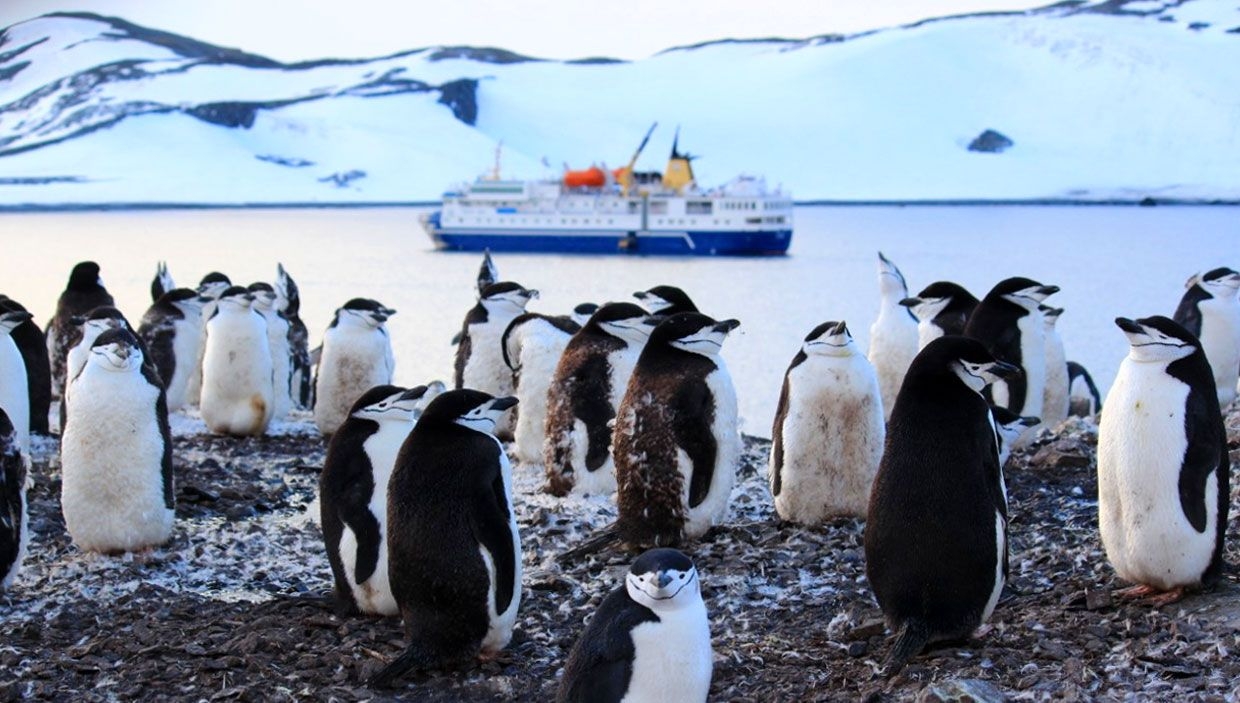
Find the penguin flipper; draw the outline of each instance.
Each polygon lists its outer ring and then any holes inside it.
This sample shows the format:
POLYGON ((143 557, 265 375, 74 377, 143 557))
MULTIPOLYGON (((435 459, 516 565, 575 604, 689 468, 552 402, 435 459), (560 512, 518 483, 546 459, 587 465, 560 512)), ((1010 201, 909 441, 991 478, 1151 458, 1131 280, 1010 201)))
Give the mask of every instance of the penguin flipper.
POLYGON ((1229 461, 1216 396, 1193 389, 1189 394, 1186 405, 1185 427, 1188 433, 1187 444, 1179 474, 1178 489, 1182 511, 1192 527, 1198 532, 1203 533, 1207 530, 1206 484, 1211 473, 1218 471, 1220 497, 1226 494, 1228 479, 1223 475, 1229 472, 1229 461), (1224 446, 1221 456, 1218 450, 1220 444, 1224 446))
POLYGON ((786 374, 785 376, 777 406, 777 411, 772 430, 772 448, 769 480, 773 498, 781 494, 782 484, 782 470, 784 462, 783 427, 787 417, 789 402, 789 382, 786 374))
POLYGON ((882 676, 890 678, 898 674, 909 660, 920 653, 925 647, 929 640, 929 629, 923 621, 911 617, 901 625, 896 635, 896 639, 882 667, 882 676))
POLYGON ((617 703, 624 698, 630 686, 635 649, 630 632, 637 626, 647 622, 658 622, 659 618, 653 611, 631 600, 622 586, 613 591, 602 601, 586 629, 569 655, 556 699, 558 703, 617 703))
POLYGON ((707 388, 700 384, 691 384, 678 393, 674 401, 675 440, 688 456, 692 467, 689 484, 689 508, 697 507, 705 500, 711 487, 717 452, 717 444, 711 428, 702 418, 712 416, 714 411, 707 388))
POLYGON ((605 464, 611 452, 612 431, 607 425, 616 416, 608 398, 611 391, 607 360, 601 356, 595 356, 585 362, 576 370, 574 386, 570 391, 573 415, 585 424, 587 431, 587 440, 585 468, 590 471, 595 471, 605 464))
POLYGON ((510 516, 507 500, 507 495, 502 476, 497 468, 489 489, 477 492, 472 512, 471 527, 475 539, 490 555, 495 573, 495 609, 498 614, 507 610, 514 596, 516 586, 515 582, 516 558, 509 520, 510 516))
POLYGON ((340 507, 337 511, 337 518, 353 532, 357 543, 355 564, 345 566, 352 569, 357 583, 361 584, 368 580, 377 569, 381 536, 378 521, 369 509, 369 504, 373 482, 368 483, 355 476, 345 490, 340 499, 340 507))

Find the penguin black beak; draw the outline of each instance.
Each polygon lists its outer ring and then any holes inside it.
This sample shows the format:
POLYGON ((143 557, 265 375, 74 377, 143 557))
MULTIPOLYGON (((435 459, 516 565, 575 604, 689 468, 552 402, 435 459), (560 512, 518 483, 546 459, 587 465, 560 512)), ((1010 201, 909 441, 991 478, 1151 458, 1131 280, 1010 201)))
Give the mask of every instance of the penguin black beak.
POLYGON ((728 319, 717 323, 713 326, 712 331, 727 334, 739 327, 741 323, 737 320, 733 319, 728 319))
POLYGON ((425 394, 427 390, 427 386, 421 385, 412 388, 406 391, 399 396, 398 400, 416 400, 422 398, 425 394))
POLYGON ((1059 292, 1060 288, 1054 285, 1044 286, 1040 287, 1039 292, 1044 296, 1049 296, 1055 293, 1059 292))
POLYGON ((1014 378, 1020 376, 1021 372, 1020 368, 1006 362, 996 360, 988 370, 993 374, 998 377, 1005 380, 1014 378))
POLYGON ((74 326, 80 326, 84 325, 86 321, 86 317, 81 315, 74 315, 69 318, 69 323, 74 326))
MULTIPOLYGON (((14 327, 23 323, 33 318, 31 313, 24 311, 15 311, 4 314, 1 319, 6 322, 12 322, 14 327)), ((85 318, 82 318, 82 322, 84 322, 85 318)), ((74 323, 78 325, 82 323, 74 323)))
POLYGON ((503 411, 518 405, 518 398, 511 396, 495 398, 490 405, 491 409, 497 411, 503 411))
POLYGON ((899 301, 899 305, 906 307, 913 307, 921 303, 921 299, 916 297, 908 297, 899 301))
POLYGON ((1124 333, 1137 334, 1145 334, 1144 329, 1136 322, 1127 318, 1119 317, 1114 320, 1116 324, 1124 333))
POLYGON ((831 331, 831 334, 836 335, 848 334, 848 329, 845 321, 839 321, 834 327, 831 331))
POLYGON ((539 291, 535 289, 526 289, 525 292, 525 296, 529 299, 535 299, 539 298, 539 291))
POLYGON ((633 293, 633 297, 639 300, 645 300, 648 295, 648 293, 644 291, 638 291, 633 293))
POLYGON ((666 319, 666 316, 658 315, 651 315, 642 319, 641 324, 648 327, 657 327, 662 321, 666 319))
POLYGON ((1041 422, 1041 419, 1038 417, 1027 416, 1023 416, 1018 419, 1018 424, 1025 427, 1031 427, 1035 426, 1041 422))
POLYGON ((672 581, 673 577, 671 573, 667 571, 663 571, 658 573, 657 579, 656 583, 660 589, 666 588, 672 581))

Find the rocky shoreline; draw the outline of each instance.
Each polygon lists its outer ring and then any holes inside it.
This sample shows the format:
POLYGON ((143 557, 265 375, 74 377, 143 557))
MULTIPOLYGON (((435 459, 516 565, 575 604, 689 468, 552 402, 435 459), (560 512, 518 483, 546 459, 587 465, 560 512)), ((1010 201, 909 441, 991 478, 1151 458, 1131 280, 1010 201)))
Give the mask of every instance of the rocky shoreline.
MULTIPOLYGON (((0 600, 0 700, 458 700, 550 701, 564 660, 586 617, 623 575, 631 556, 607 551, 561 569, 553 558, 614 517, 614 506, 602 499, 556 499, 537 491, 542 478, 534 468, 518 467, 515 482, 527 577, 513 644, 493 660, 455 671, 429 672, 389 691, 371 691, 362 682, 404 646, 398 620, 335 616, 328 598, 330 575, 317 526, 315 496, 325 445, 305 416, 280 426, 273 436, 244 440, 209 436, 194 418, 177 417, 174 424, 178 522, 171 543, 145 554, 108 557, 82 554, 69 543, 60 513, 55 441, 37 444, 30 502, 31 549, 23 570, 0 600)), ((764 477, 768 440, 749 437, 728 523, 689 549, 701 574, 716 655, 711 701, 952 700, 1095 700, 1126 699, 1240 701, 1240 590, 1235 567, 1240 558, 1235 509, 1228 535, 1228 572, 1219 587, 1164 608, 1114 602, 1109 593, 1120 585, 1106 561, 1098 538, 1094 447, 1097 429, 1086 421, 1071 420, 1015 454, 1007 473, 1011 508, 1011 580, 991 621, 969 644, 938 648, 914 660, 899 677, 887 682, 874 674, 890 644, 865 579, 861 521, 840 519, 812 530, 776 522, 764 477)), ((1226 418, 1234 474, 1240 454, 1240 409, 1226 418)), ((1233 507, 1240 489, 1233 479, 1233 507)))

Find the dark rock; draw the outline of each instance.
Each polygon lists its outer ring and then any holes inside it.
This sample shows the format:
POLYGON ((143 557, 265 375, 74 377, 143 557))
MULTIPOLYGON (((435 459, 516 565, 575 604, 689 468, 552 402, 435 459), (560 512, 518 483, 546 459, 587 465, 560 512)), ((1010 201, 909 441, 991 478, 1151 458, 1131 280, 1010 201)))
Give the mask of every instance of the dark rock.
POLYGON ((474 79, 459 79, 444 84, 439 87, 441 95, 437 102, 449 107, 457 119, 468 125, 475 125, 478 112, 476 93, 478 81, 474 79))
POLYGON ((987 129, 975 138, 968 146, 968 150, 976 152, 987 153, 1000 153, 1013 146, 1014 142, 1006 136, 994 130, 987 129))
POLYGON ((1105 609, 1111 607, 1112 601, 1110 591, 1105 589, 1086 589, 1085 594, 1085 606, 1087 610, 1093 611, 1105 609))
POLYGON ((239 102, 219 102, 199 105, 186 109, 187 113, 197 118, 210 123, 232 128, 248 128, 252 126, 255 120, 259 105, 253 103, 239 102))

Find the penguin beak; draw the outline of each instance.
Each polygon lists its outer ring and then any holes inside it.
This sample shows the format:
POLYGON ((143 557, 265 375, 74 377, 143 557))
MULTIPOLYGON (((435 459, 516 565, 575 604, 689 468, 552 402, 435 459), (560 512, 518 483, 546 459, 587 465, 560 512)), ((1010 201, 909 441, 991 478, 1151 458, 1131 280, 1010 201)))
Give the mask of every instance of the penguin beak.
POLYGON ((1114 322, 1121 330, 1127 334, 1135 334, 1144 335, 1145 333, 1144 329, 1134 321, 1130 319, 1121 317, 1117 317, 1114 322))
POLYGON ((721 333, 726 335, 735 329, 739 327, 741 323, 737 320, 733 319, 728 319, 717 323, 712 327, 712 331, 721 333))
POLYGON ((491 403, 490 406, 493 411, 501 412, 518 405, 518 398, 511 396, 495 398, 491 403))
POLYGON ((1021 374, 1020 368, 1011 364, 997 360, 989 367, 988 371, 1001 379, 1007 380, 1017 377, 1021 374))
POLYGON ((659 589, 664 589, 673 581, 673 577, 671 573, 667 571, 662 571, 658 573, 656 582, 659 589))
POLYGON ((918 305, 921 303, 921 299, 917 297, 908 297, 899 301, 899 305, 910 308, 918 305))
POLYGON ((830 332, 830 334, 835 335, 844 335, 848 334, 848 330, 845 321, 839 321, 833 328, 830 332))
POLYGON ((539 291, 535 289, 526 289, 524 292, 526 299, 535 299, 539 298, 539 291))
POLYGON ((1039 417, 1026 416, 1019 417, 1018 424, 1024 427, 1034 427, 1042 421, 1039 417))
POLYGON ((1044 286, 1040 287, 1038 292, 1043 296, 1046 297, 1058 292, 1059 292, 1060 288, 1054 285, 1044 286))

